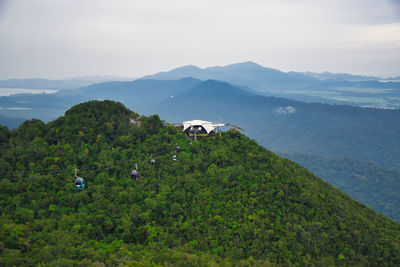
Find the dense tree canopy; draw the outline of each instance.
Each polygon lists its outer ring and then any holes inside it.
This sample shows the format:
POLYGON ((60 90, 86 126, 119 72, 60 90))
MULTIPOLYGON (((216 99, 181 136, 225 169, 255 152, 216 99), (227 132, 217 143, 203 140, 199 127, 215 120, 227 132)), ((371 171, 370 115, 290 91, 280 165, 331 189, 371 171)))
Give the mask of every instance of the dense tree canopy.
POLYGON ((299 153, 281 153, 283 157, 288 158, 305 167, 326 181, 347 193, 353 198, 371 207, 375 210, 399 222, 400 222, 400 171, 379 166, 371 162, 364 162, 344 157, 330 158, 321 157, 316 155, 299 153))
POLYGON ((291 161, 282 158, 263 148, 236 130, 231 130, 217 136, 191 141, 179 129, 164 124, 157 115, 141 118, 141 127, 132 122, 139 115, 128 110, 121 104, 109 101, 91 101, 73 107, 62 117, 46 125, 37 120, 28 121, 12 132, 0 126, 1 169, 0 196, 1 213, 0 222, 0 265, 102 266, 124 264, 129 266, 144 265, 256 265, 280 264, 285 265, 400 265, 400 225, 357 202, 291 161), (75 167, 86 182, 85 190, 79 191, 73 188, 75 167), (132 180, 129 175, 136 162, 138 166, 139 180, 132 180), (171 160, 178 144, 180 148, 175 161, 171 160))

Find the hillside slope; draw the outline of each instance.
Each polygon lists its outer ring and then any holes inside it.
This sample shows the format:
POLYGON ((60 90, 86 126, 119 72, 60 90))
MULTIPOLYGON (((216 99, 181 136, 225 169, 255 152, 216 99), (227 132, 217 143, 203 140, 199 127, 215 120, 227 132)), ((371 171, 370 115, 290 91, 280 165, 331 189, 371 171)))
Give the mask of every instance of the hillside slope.
POLYGON ((277 153, 280 155, 293 161, 310 170, 319 177, 347 193, 353 198, 371 207, 375 210, 399 222, 400 222, 400 171, 376 165, 371 162, 365 162, 352 159, 345 157, 331 158, 327 158, 315 155, 299 153, 277 153))
POLYGON ((176 128, 164 125, 157 116, 143 117, 141 128, 129 123, 138 116, 119 103, 93 101, 72 107, 63 117, 46 125, 38 120, 27 121, 12 133, 5 128, 0 129, 1 166, 0 203, 2 211, 0 219, 0 262, 2 266, 23 265, 92 266, 125 264, 164 265, 260 265, 264 264, 301 265, 400 265, 400 225, 364 206, 292 162, 279 157, 233 129, 221 135, 191 142, 176 128), (86 181, 85 189, 79 192, 73 188, 73 171, 76 166, 80 169, 79 173, 86 181), (139 180, 130 179, 129 174, 136 162, 138 166, 139 180), (178 144, 177 161, 171 160, 178 144))

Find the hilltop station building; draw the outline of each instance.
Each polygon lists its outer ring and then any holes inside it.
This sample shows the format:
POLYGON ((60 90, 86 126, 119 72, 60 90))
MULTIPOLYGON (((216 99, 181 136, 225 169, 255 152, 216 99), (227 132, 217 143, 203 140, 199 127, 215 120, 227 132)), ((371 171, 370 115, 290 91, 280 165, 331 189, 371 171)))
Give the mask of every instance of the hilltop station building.
POLYGON ((200 120, 191 120, 193 121, 189 121, 183 122, 183 132, 187 133, 190 136, 194 136, 195 138, 198 136, 207 136, 212 133, 213 133, 218 130, 218 126, 219 127, 225 126, 225 124, 213 124, 212 122, 200 120))
POLYGON ((208 121, 198 120, 194 120, 190 121, 186 121, 181 124, 175 124, 175 126, 183 128, 183 132, 185 132, 188 136, 192 136, 195 140, 198 136, 208 136, 214 134, 219 131, 219 127, 223 127, 226 126, 230 127, 234 127, 240 130, 241 130, 241 128, 235 125, 228 123, 213 123, 208 121))

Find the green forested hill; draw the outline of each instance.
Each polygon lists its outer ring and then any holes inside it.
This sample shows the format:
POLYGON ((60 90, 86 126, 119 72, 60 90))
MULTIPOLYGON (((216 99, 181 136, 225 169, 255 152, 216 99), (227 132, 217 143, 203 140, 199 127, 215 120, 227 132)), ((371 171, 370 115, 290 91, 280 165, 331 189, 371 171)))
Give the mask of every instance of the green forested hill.
POLYGON ((231 130, 218 136, 191 142, 176 128, 164 125, 157 115, 142 118, 141 128, 129 123, 138 115, 128 110, 121 103, 92 101, 72 107, 64 116, 46 125, 38 120, 27 121, 11 133, 6 127, 0 127, 0 169, 2 178, 0 184, 0 265, 87 266, 123 265, 128 266, 157 265, 221 265, 225 266, 250 265, 371 265, 392 266, 400 264, 400 225, 366 207, 292 162, 277 156, 235 130, 231 130), (76 166, 80 169, 79 173, 86 181, 85 189, 79 192, 73 188, 73 171, 76 166), (128 176, 135 163, 138 163, 139 179, 134 181, 128 176), (180 148, 176 162, 171 159, 178 144, 180 148))
POLYGON ((344 157, 330 158, 321 157, 316 155, 299 153, 278 153, 284 157, 290 159, 312 171, 314 174, 347 193, 353 198, 362 202, 371 207, 375 210, 399 222, 400 222, 400 171, 380 166, 373 163, 360 161, 344 157))

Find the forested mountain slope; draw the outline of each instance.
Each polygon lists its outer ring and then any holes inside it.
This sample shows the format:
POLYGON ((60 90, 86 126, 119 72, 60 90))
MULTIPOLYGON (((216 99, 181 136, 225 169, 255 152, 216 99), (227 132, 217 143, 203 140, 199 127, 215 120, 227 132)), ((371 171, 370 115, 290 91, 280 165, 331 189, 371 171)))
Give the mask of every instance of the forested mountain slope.
POLYGON ((282 156, 294 161, 310 170, 319 177, 347 193, 353 198, 360 201, 387 216, 400 222, 400 171, 380 166, 370 162, 364 162, 352 159, 346 157, 328 158, 310 154, 296 153, 278 153, 282 156))
POLYGON ((38 120, 27 121, 13 132, 2 126, 0 130, 1 165, 0 202, 2 213, 0 219, 0 265, 98 266, 123 264, 138 265, 222 265, 226 266, 275 264, 288 265, 400 265, 400 225, 366 207, 289 160, 281 158, 235 130, 191 142, 176 128, 164 125, 157 115, 142 118, 141 128, 129 122, 138 116, 121 104, 109 101, 91 101, 73 107, 62 117, 46 125, 38 120), (86 181, 85 189, 79 192, 73 188, 73 171, 76 166, 80 169, 79 173, 86 181), (134 181, 128 176, 134 163, 138 163, 139 179, 134 181), (178 158, 175 162, 171 159, 176 150, 178 158))

